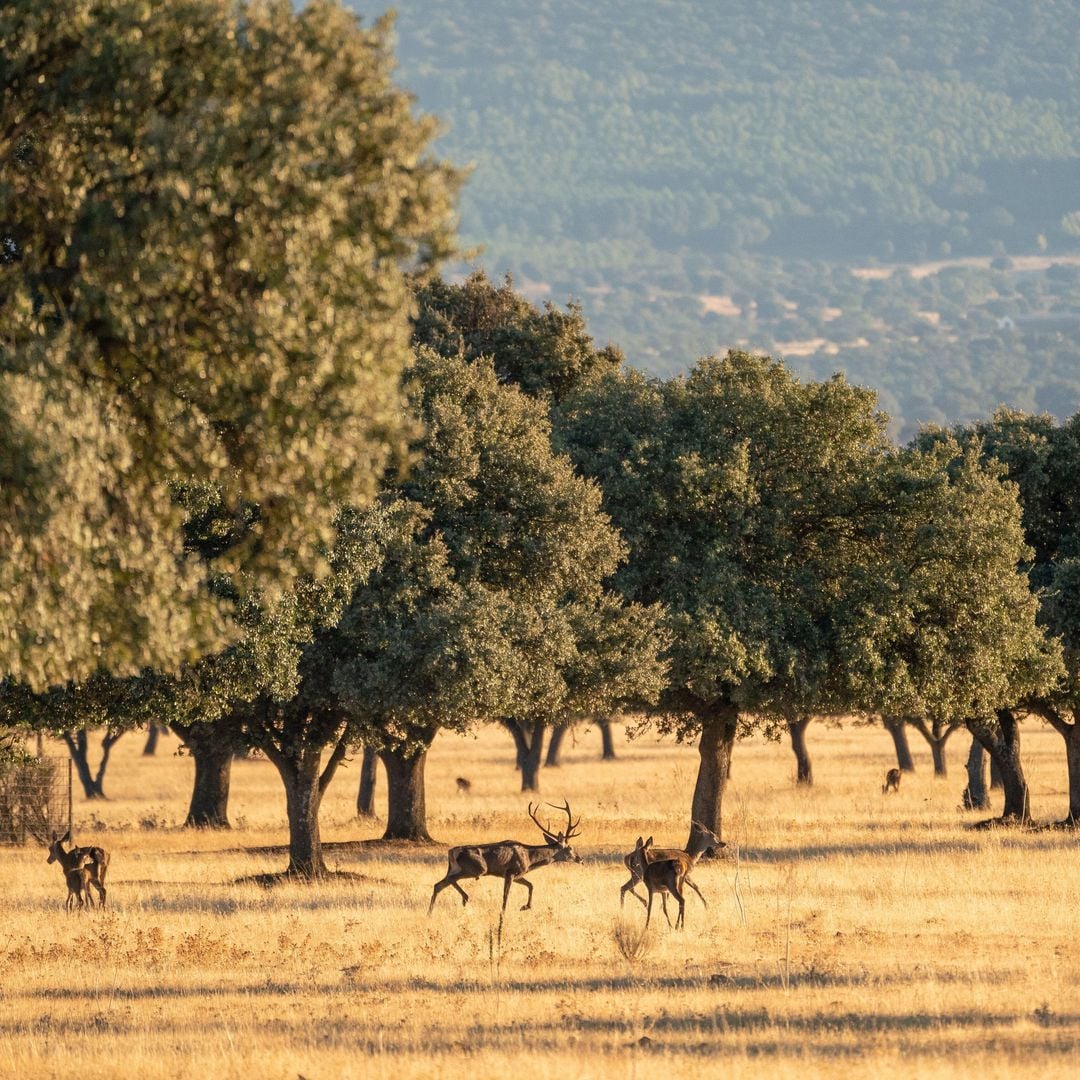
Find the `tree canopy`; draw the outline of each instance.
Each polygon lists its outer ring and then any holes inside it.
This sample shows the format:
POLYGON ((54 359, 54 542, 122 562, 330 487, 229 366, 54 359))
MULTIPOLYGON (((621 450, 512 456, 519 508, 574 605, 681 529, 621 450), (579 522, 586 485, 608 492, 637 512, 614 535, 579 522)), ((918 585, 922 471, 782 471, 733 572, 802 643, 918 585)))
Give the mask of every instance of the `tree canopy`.
POLYGON ((201 584, 202 567, 184 551, 172 480, 214 482, 235 514, 257 505, 257 516, 229 557, 252 584, 275 590, 317 563, 317 547, 329 539, 335 500, 364 503, 407 438, 398 378, 409 354, 410 275, 450 252, 455 173, 429 153, 434 124, 415 115, 411 97, 393 84, 388 21, 364 29, 339 3, 317 0, 296 11, 284 0, 189 0, 157 7, 134 0, 18 0, 0 12, 0 458, 0 669, 39 687, 103 669, 118 673, 175 665, 223 642, 223 611, 201 584))
POLYGON ((1059 672, 1058 653, 1036 625, 1036 608, 1017 564, 1026 553, 1014 488, 1001 484, 1000 469, 946 448, 935 454, 891 450, 873 394, 838 379, 802 384, 780 362, 754 355, 734 353, 701 361, 688 376, 664 382, 630 374, 609 377, 569 401, 559 414, 560 434, 579 466, 601 484, 606 509, 622 532, 631 554, 616 580, 627 597, 663 604, 671 640, 669 681, 661 699, 667 723, 683 733, 700 732, 701 765, 692 818, 718 832, 722 794, 736 733, 808 714, 892 708, 960 721, 1014 705, 1025 694, 1052 685, 1059 672))

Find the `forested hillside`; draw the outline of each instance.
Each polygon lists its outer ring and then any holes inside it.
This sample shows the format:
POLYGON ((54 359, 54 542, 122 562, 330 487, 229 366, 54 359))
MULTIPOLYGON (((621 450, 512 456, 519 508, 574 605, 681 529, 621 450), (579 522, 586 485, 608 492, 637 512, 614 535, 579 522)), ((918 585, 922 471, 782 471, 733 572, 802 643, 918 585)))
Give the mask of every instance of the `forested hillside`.
POLYGON ((632 363, 666 374, 700 355, 736 344, 777 352, 814 377, 838 367, 879 389, 905 435, 919 422, 983 415, 999 402, 1069 414, 1080 404, 1080 273, 1054 264, 1080 250, 1080 5, 1029 0, 864 4, 831 0, 706 4, 691 0, 662 0, 647 4, 565 0, 505 0, 496 6, 461 0, 399 0, 397 28, 401 78, 449 126, 440 149, 475 168, 462 202, 463 239, 485 247, 481 262, 495 275, 509 269, 534 296, 580 299, 594 333, 622 343, 632 363), (906 266, 967 257, 982 261, 918 279, 906 266), (902 268, 886 280, 862 273, 879 265, 902 268))

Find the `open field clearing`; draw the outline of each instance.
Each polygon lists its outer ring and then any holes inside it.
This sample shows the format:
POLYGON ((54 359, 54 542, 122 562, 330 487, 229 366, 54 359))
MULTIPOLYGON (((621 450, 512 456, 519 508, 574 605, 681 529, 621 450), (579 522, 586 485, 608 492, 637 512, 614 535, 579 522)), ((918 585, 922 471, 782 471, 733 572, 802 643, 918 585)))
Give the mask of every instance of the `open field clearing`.
MULTIPOLYGON (((620 915, 621 858, 641 832, 664 844, 682 843, 697 760, 695 749, 646 736, 619 747, 620 761, 601 764, 597 732, 579 734, 562 767, 542 772, 546 797, 569 800, 582 821, 581 864, 536 870, 534 910, 518 912, 525 891, 515 887, 499 936, 500 881, 467 882, 468 908, 448 889, 427 918, 431 886, 445 872, 445 849, 356 845, 381 830, 353 818, 357 765, 340 774, 326 796, 322 817, 329 864, 354 876, 311 887, 285 885, 269 890, 236 879, 285 866, 284 798, 275 770, 263 760, 236 763, 229 834, 181 830, 192 766, 166 738, 155 758, 143 758, 138 734, 117 743, 105 783, 108 803, 76 803, 76 842, 101 844, 111 851, 109 912, 65 915, 63 876, 36 847, 0 852, 0 1076, 216 1077, 526 1076, 534 1078, 733 1075, 1041 1077, 1075 1075, 1080 1026, 1076 899, 1080 892, 1080 839, 1065 832, 973 832, 958 807, 968 737, 953 737, 949 780, 933 780, 928 751, 912 736, 919 771, 894 795, 881 795, 882 774, 893 761, 891 740, 881 729, 832 730, 814 723, 809 735, 817 786, 796 791, 789 747, 759 740, 738 745, 725 805, 725 838, 741 855, 694 871, 709 908, 687 893, 686 931, 670 931, 657 907, 642 956, 627 958, 613 936, 621 925, 632 939, 645 914, 632 899, 620 915)), ((509 738, 492 729, 475 740, 439 736, 428 761, 430 831, 448 843, 512 838, 539 841, 516 783, 509 738), (471 779, 471 795, 456 793, 457 776, 471 779)), ((1025 725, 1025 755, 1036 819, 1060 818, 1066 805, 1064 760, 1058 735, 1031 722, 1025 725)))

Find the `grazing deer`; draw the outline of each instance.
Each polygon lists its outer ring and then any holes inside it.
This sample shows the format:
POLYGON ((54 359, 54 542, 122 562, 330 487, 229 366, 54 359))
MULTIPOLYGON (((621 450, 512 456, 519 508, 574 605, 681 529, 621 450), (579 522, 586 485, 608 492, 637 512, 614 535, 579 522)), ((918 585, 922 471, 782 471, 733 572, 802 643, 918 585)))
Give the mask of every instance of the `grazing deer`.
POLYGON ((666 895, 671 893, 680 905, 674 929, 684 926, 685 900, 683 889, 691 872, 704 852, 722 844, 718 836, 696 822, 696 829, 689 850, 685 851, 674 849, 672 855, 662 858, 651 857, 652 837, 645 841, 639 836, 631 860, 631 873, 639 876, 646 886, 648 895, 646 928, 650 925, 653 899, 656 892, 661 894, 663 911, 670 927, 671 923, 666 907, 666 895))
POLYGON ((471 783, 469 779, 462 777, 458 777, 456 780, 457 791, 461 794, 469 794, 471 791, 471 783))
POLYGON ((91 873, 89 868, 90 856, 84 852, 78 852, 75 856, 71 866, 64 865, 64 871, 68 892, 65 904, 65 909, 70 912, 76 899, 80 910, 86 907, 93 908, 93 901, 90 893, 91 873))
MULTIPOLYGON (((694 853, 693 857, 695 865, 703 853, 714 847, 725 847, 725 843, 717 839, 713 833, 697 822, 692 822, 694 829, 694 838, 687 849, 673 848, 656 848, 648 846, 646 857, 647 861, 676 858, 694 853)), ((625 897, 628 892, 647 907, 646 900, 636 892, 636 885, 644 879, 638 869, 635 851, 624 856, 624 864, 632 877, 620 888, 620 908, 625 906, 625 897)), ((683 883, 693 889, 707 908, 707 902, 695 883, 691 879, 688 872, 683 883)), ((662 897, 666 915, 666 893, 662 897)))
POLYGON ((891 791, 898 793, 902 775, 900 768, 890 768, 886 773, 885 778, 885 782, 882 788, 882 793, 884 794, 891 791))
POLYGON ((570 862, 581 863, 581 859, 569 845, 569 841, 579 834, 579 822, 573 821, 568 801, 563 807, 547 804, 564 811, 567 817, 567 826, 565 832, 554 833, 538 819, 531 803, 527 812, 546 840, 543 845, 533 845, 511 840, 492 843, 454 846, 448 851, 448 869, 445 877, 434 885, 428 914, 430 915, 440 892, 448 886, 453 886, 461 896, 464 906, 470 899, 458 882, 462 879, 477 879, 483 876, 502 877, 504 882, 502 908, 505 912, 511 884, 516 882, 528 888, 528 900, 520 910, 531 909, 533 886, 524 876, 531 871, 553 862, 570 862))
POLYGON ((107 892, 105 886, 105 879, 110 859, 108 853, 100 847, 73 847, 65 852, 63 844, 70 841, 70 829, 59 839, 53 839, 50 845, 50 853, 47 859, 47 863, 59 862, 66 875, 70 871, 76 870, 81 864, 80 860, 85 856, 89 864, 89 880, 98 893, 98 902, 101 907, 105 908, 107 892))

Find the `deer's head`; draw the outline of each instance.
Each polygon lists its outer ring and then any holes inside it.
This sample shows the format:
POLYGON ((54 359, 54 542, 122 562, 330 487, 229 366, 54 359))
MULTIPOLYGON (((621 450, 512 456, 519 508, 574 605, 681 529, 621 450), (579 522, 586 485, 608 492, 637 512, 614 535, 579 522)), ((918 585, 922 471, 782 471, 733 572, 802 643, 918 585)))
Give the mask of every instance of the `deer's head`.
POLYGON ((46 863, 50 864, 60 859, 64 852, 62 844, 70 841, 70 831, 67 831, 63 837, 58 838, 52 833, 48 858, 46 863))
POLYGON ((549 826, 540 822, 536 815, 533 805, 529 803, 529 815, 545 837, 548 846, 556 849, 553 862, 570 862, 581 863, 582 859, 571 847, 569 841, 580 833, 579 822, 573 821, 568 802, 564 800, 564 805, 560 807, 547 803, 554 808, 562 810, 567 815, 567 826, 565 831, 553 832, 549 826))

